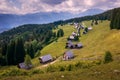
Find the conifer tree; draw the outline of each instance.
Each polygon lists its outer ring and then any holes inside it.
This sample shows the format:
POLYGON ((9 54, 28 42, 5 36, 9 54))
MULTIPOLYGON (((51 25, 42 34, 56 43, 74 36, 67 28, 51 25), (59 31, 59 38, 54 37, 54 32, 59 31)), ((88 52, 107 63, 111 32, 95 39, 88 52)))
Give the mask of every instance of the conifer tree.
POLYGON ((120 8, 115 8, 113 11, 111 18, 110 29, 120 29, 120 8))
POLYGON ((2 48, 2 55, 5 56, 7 52, 7 44, 5 43, 3 43, 2 48))
POLYGON ((26 54, 24 63, 28 66, 32 64, 31 59, 29 55, 27 55, 26 54))
POLYGON ((29 54, 31 58, 34 58, 34 50, 32 45, 30 45, 29 54))
POLYGON ((14 57, 16 64, 20 63, 24 61, 25 53, 24 46, 22 38, 18 38, 16 42, 15 49, 15 59, 14 57))
POLYGON ((14 56, 15 52, 14 54, 15 50, 14 52, 15 48, 15 42, 13 41, 11 41, 7 48, 6 61, 8 66, 9 65, 14 65, 15 61, 14 60, 14 56))
POLYGON ((108 63, 112 61, 113 61, 111 52, 107 51, 106 52, 104 56, 104 63, 108 63))

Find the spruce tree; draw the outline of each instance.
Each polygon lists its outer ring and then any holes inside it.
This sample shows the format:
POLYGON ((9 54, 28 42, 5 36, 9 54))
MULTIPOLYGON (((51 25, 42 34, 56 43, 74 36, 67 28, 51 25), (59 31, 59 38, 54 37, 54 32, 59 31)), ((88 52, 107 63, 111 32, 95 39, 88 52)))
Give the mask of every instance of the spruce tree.
POLYGON ((56 36, 56 31, 55 33, 54 31, 52 36, 55 38, 56 36))
POLYGON ((98 20, 95 20, 95 25, 98 25, 98 20))
POLYGON ((120 29, 120 8, 115 8, 112 13, 110 26, 110 29, 120 29))
POLYGON ((31 58, 34 58, 34 50, 32 45, 30 45, 29 54, 31 58))
POLYGON ((26 54, 24 63, 28 66, 32 64, 31 59, 29 55, 27 55, 26 54))
POLYGON ((16 64, 20 63, 24 61, 25 53, 24 46, 22 38, 18 38, 16 42, 15 49, 15 59, 14 57, 16 64))
POLYGON ((57 33, 57 37, 60 37, 60 31, 58 29, 57 33))
POLYGON ((107 51, 106 50, 104 57, 104 63, 108 63, 112 61, 113 61, 111 52, 107 51))
POLYGON ((63 29, 60 29, 61 37, 65 36, 64 35, 64 33, 63 29))
POLYGON ((15 48, 15 42, 13 41, 11 41, 7 48, 6 61, 8 66, 9 65, 14 65, 15 61, 14 60, 14 54, 15 50, 14 52, 15 48))
POLYGON ((57 37, 63 37, 64 36, 64 32, 63 29, 59 29, 57 33, 57 37))
POLYGON ((7 52, 7 44, 5 43, 3 43, 2 48, 2 55, 5 56, 7 52))

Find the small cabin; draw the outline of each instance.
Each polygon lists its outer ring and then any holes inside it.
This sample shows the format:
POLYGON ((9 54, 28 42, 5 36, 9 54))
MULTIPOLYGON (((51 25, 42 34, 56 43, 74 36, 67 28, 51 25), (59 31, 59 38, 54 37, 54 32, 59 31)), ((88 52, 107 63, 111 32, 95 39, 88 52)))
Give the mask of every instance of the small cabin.
POLYGON ((76 37, 72 35, 68 37, 67 40, 74 40, 75 38, 76 37))
POLYGON ((34 66, 31 64, 27 65, 23 62, 18 64, 18 68, 25 69, 30 69, 34 66))
POLYGON ((40 62, 40 63, 44 63, 51 62, 53 59, 51 55, 49 54, 47 55, 42 56, 39 58, 40 62))
POLYGON ((72 34, 69 38, 70 40, 74 40, 75 38, 72 34))
POLYGON ((80 28, 82 29, 86 28, 82 25, 80 25, 80 28))
POLYGON ((73 41, 69 41, 66 43, 66 47, 64 48, 70 48, 72 49, 76 46, 71 42, 73 41))
POLYGON ((74 23, 74 28, 78 28, 78 23, 74 23))
POLYGON ((92 27, 88 27, 88 30, 92 30, 93 28, 92 27))
POLYGON ((82 48, 83 47, 82 43, 79 43, 75 45, 75 48, 82 48))
POLYGON ((74 55, 72 51, 68 51, 64 53, 63 56, 63 60, 68 60, 74 58, 74 55))
POLYGON ((73 37, 74 36, 77 36, 77 33, 76 32, 72 32, 73 37))
POLYGON ((68 40, 66 44, 71 44, 73 42, 70 40, 68 40))

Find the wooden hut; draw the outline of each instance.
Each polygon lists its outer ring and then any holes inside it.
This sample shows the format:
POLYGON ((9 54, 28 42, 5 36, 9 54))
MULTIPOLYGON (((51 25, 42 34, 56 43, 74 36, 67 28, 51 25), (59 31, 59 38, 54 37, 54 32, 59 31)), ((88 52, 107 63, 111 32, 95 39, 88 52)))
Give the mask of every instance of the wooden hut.
POLYGON ((71 42, 73 41, 69 41, 66 43, 66 47, 64 48, 70 48, 72 49, 76 46, 71 42))
POLYGON ((68 51, 64 53, 63 56, 63 60, 68 60, 74 58, 74 55, 72 51, 68 51))
POLYGON ((51 62, 53 59, 51 55, 49 54, 47 55, 46 55, 39 57, 40 63, 44 63, 51 62))
POLYGON ((18 68, 25 69, 30 69, 34 66, 31 64, 26 65, 24 62, 23 62, 18 64, 18 68))
POLYGON ((79 43, 75 45, 75 48, 82 48, 83 47, 82 43, 79 43))

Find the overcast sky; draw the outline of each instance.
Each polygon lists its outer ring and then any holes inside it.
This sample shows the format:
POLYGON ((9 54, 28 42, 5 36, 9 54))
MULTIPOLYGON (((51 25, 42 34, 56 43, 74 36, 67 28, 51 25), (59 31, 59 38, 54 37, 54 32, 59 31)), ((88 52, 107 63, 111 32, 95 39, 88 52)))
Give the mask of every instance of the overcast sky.
POLYGON ((0 0, 0 13, 9 14, 27 14, 31 13, 44 12, 64 12, 79 13, 88 9, 92 9, 96 8, 106 10, 117 7, 120 7, 120 0, 0 0))

